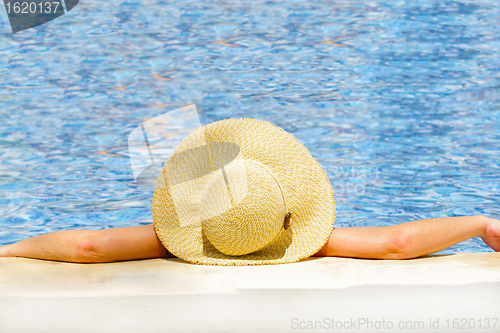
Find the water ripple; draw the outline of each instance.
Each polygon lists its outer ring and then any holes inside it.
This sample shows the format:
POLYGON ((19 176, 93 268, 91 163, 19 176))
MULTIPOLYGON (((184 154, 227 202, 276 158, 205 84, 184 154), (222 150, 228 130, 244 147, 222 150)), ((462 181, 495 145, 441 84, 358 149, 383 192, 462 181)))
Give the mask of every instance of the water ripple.
MULTIPOLYGON (((390 225, 421 218, 481 214, 500 218, 500 112, 498 108, 500 97, 500 8, 492 1, 418 1, 398 2, 376 1, 233 1, 229 2, 126 0, 107 2, 89 0, 58 20, 12 35, 5 17, 0 20, 0 174, 0 245, 50 231, 77 228, 103 228, 151 223, 152 194, 136 187, 128 159, 127 134, 142 122, 185 104, 197 103, 205 123, 229 117, 250 117, 269 121, 293 133, 323 165, 336 192, 338 226, 390 225)), ((460 243, 441 253, 484 252, 489 250, 479 238, 460 243)))

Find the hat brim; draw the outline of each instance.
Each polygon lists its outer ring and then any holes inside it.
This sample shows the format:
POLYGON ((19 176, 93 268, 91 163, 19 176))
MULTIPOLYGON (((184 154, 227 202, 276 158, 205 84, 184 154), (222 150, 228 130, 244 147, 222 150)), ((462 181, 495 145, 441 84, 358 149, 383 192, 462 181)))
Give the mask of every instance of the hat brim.
MULTIPOLYGON (((228 119, 215 122, 198 129, 186 137, 177 148, 174 155, 198 148, 202 145, 199 138, 203 138, 210 142, 226 142, 235 144, 240 149, 234 159, 253 160, 265 165, 278 179, 284 195, 287 209, 291 214, 289 227, 283 230, 272 244, 256 252, 240 256, 232 256, 221 253, 204 236, 201 223, 193 223, 186 225, 180 223, 171 191, 168 186, 167 163, 158 178, 153 200, 153 217, 155 229, 158 237, 169 252, 182 259, 197 264, 231 266, 276 264, 291 263, 309 257, 319 251, 327 241, 333 229, 335 218, 335 204, 333 190, 329 180, 320 164, 315 160, 306 147, 299 143, 293 135, 267 122, 253 119, 244 118, 240 119, 228 119)), ((210 177, 209 173, 199 178, 210 177)))

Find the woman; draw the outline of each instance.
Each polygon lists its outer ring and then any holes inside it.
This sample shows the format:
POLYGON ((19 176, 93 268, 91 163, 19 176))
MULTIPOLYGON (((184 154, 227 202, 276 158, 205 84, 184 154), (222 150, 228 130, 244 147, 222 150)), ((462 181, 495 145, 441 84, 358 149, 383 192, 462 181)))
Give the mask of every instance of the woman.
MULTIPOLYGON (((335 228, 326 244, 313 256, 330 256, 381 259, 407 259, 422 256, 443 250, 455 244, 473 237, 481 237, 484 242, 495 251, 500 251, 500 220, 478 215, 428 219, 414 221, 392 226, 378 227, 353 227, 335 228)), ((8 245, 0 246, 0 257, 21 257, 84 263, 97 263, 165 257, 170 255, 156 235, 153 224, 149 225, 99 230, 65 230, 33 237, 8 245)))
POLYGON ((309 151, 290 134, 267 122, 244 118, 218 121, 196 130, 183 140, 172 157, 165 165, 158 180, 153 201, 153 216, 155 223, 150 225, 100 230, 66 230, 38 236, 0 247, 0 257, 23 257, 85 263, 109 262, 164 257, 170 254, 167 248, 176 256, 193 263, 223 265, 274 264, 293 262, 311 256, 331 256, 382 259, 406 259, 431 254, 473 237, 479 237, 495 251, 500 251, 500 221, 483 216, 469 216, 427 219, 383 227, 350 227, 334 229, 335 205, 331 184, 320 164, 313 158, 309 151))

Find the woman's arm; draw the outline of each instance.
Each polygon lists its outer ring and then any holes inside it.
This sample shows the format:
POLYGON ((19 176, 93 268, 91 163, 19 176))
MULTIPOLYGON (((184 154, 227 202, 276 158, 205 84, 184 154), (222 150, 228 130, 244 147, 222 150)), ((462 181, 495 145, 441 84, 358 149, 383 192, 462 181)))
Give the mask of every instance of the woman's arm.
POLYGON ((459 217, 436 218, 414 221, 386 227, 350 227, 334 229, 328 241, 324 246, 315 256, 332 256, 379 259, 405 259, 418 257, 440 251, 460 242, 473 237, 482 237, 483 241, 496 251, 500 251, 500 221, 482 216, 465 216, 459 217))
POLYGON ((86 263, 109 262, 163 257, 167 256, 167 251, 157 237, 153 225, 97 230, 65 230, 33 237, 8 245, 0 246, 0 257, 23 257, 52 260, 86 263))
MULTIPOLYGON (((496 251, 500 251, 500 221, 482 216, 472 216, 470 217, 459 217, 439 218, 415 221, 387 227, 351 227, 334 229, 327 243, 315 256, 331 256, 382 259, 404 259, 417 257, 436 252, 472 237, 481 237, 486 244, 496 251)), ((153 224, 144 226, 97 230, 74 230, 60 231, 30 238, 10 245, 0 246, 0 257, 25 257, 52 260, 87 263, 96 262, 107 262, 164 257, 169 254, 156 235, 153 224)))

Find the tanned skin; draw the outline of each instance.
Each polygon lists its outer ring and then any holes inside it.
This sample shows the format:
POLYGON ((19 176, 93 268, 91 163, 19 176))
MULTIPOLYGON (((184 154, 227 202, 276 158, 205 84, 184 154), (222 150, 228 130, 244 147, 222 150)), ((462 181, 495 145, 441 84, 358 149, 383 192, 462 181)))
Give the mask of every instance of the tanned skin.
MULTIPOLYGON (((414 221, 392 226, 378 227, 353 227, 335 228, 329 239, 315 256, 328 256, 377 259, 408 259, 422 256, 443 250, 453 245, 473 237, 481 237, 484 242, 496 252, 500 252, 500 220, 479 215, 428 219, 414 221)), ((81 263, 100 263, 165 257, 170 255, 156 235, 153 224, 142 226, 97 230, 64 230, 33 237, 8 245, 0 246, 0 257, 21 257, 81 263)))

